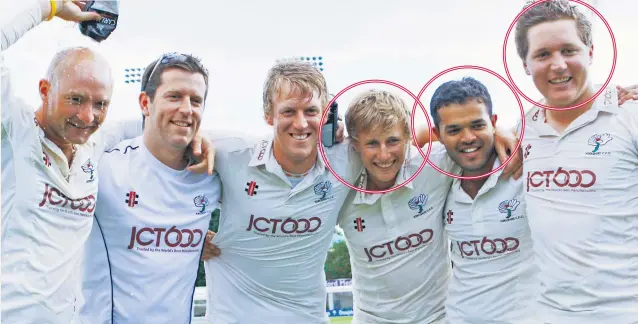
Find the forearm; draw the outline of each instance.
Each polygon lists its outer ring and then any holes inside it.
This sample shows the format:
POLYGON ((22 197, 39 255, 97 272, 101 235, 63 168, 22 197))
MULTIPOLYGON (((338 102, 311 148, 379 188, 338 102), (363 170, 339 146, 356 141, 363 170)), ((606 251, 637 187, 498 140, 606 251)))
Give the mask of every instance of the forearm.
MULTIPOLYGON (((2 52, 8 48, 31 29, 39 24, 42 20, 43 15, 49 15, 50 11, 50 4, 48 0, 26 0, 22 1, 14 1, 11 8, 3 12, 0 31, 0 43, 2 52)), ((0 53, 0 62, 1 92, 2 126, 10 133, 12 121, 19 115, 14 114, 21 109, 29 109, 25 103, 13 96, 9 70, 5 65, 3 53, 0 53)))
MULTIPOLYGON (((7 49, 19 39, 27 32, 42 22, 50 15, 51 9, 51 5, 49 0, 26 0, 13 2, 21 7, 14 15, 7 17, 2 21, 1 34, 0 38, 1 42, 1 50, 3 51, 7 49)), ((62 5, 62 1, 59 1, 58 7, 62 5)))
MULTIPOLYGON (((419 147, 423 147, 430 142, 430 129, 426 126, 420 126, 415 129, 416 137, 416 141, 419 147)), ((438 141, 438 137, 432 132, 431 137, 432 142, 438 141)))

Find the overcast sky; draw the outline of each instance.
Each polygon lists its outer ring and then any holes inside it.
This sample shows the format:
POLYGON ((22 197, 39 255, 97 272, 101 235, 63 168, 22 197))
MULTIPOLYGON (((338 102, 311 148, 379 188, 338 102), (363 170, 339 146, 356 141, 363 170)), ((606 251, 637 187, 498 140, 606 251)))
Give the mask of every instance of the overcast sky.
MULTIPOLYGON (((464 0, 430 1, 417 0, 403 1, 372 0, 364 1, 327 0, 314 2, 285 0, 262 1, 128 0, 120 3, 120 18, 117 29, 110 39, 97 45, 82 37, 74 25, 57 20, 41 25, 4 53, 6 63, 12 72, 15 92, 34 106, 38 105, 37 80, 44 75, 48 63, 55 52, 67 46, 88 44, 102 52, 112 64, 117 79, 113 102, 108 118, 117 119, 140 116, 137 100, 140 83, 124 84, 125 68, 142 68, 165 52, 174 51, 192 53, 202 58, 210 73, 209 98, 204 116, 204 127, 261 135, 271 131, 262 118, 261 88, 268 69, 280 57, 321 56, 331 94, 336 94, 349 85, 365 79, 384 79, 403 85, 416 95, 429 79, 441 71, 460 65, 477 65, 493 70, 507 80, 502 60, 504 34, 526 1, 520 0, 500 0, 478 1, 464 0)), ((612 83, 627 85, 638 84, 638 42, 635 16, 638 11, 638 1, 632 0, 591 1, 609 22, 617 41, 618 59, 612 83)), ((444 75, 432 83, 421 99, 427 109, 433 90, 443 82, 470 74, 488 85, 500 123, 512 126, 520 116, 520 110, 514 95, 505 84, 496 77, 481 71, 463 70, 444 75)), ((611 36, 598 16, 592 16, 594 23, 594 64, 592 70, 594 80, 602 84, 609 75, 612 58, 611 36)), ((539 100, 539 95, 515 54, 512 32, 507 50, 510 73, 520 88, 530 97, 539 100)), ((373 87, 402 91, 386 85, 368 85, 354 88, 338 99, 343 113, 349 101, 357 92, 373 87)), ((419 107, 417 123, 425 123, 425 118, 419 107)), ((408 94, 404 95, 410 106, 415 102, 408 94)), ((532 106, 521 97, 525 110, 532 106)), ((3 1, 3 10, 11 4, 3 1)))

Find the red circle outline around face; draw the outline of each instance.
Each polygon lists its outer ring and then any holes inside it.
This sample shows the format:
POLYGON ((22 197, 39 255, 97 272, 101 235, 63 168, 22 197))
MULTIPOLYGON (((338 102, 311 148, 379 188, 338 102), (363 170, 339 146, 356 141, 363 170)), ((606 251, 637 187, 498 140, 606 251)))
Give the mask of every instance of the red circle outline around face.
MULTIPOLYGON (((431 145, 428 145, 428 152, 424 155, 422 150, 419 147, 419 151, 424 158, 423 162, 415 173, 407 180, 400 184, 385 190, 366 190, 350 184, 339 176, 331 167, 325 155, 325 151, 321 142, 322 134, 322 128, 320 128, 318 136, 319 140, 318 146, 322 158, 327 168, 335 178, 343 184, 352 189, 357 191, 372 194, 382 194, 394 191, 406 185, 416 178, 425 166, 428 161, 428 158, 431 151, 431 145)), ((337 98, 347 91, 359 85, 374 83, 379 83, 393 86, 398 88, 409 94, 415 101, 415 108, 418 103, 425 112, 425 109, 423 105, 413 93, 404 87, 396 83, 390 81, 378 79, 371 79, 357 82, 350 85, 339 92, 327 105, 324 109, 320 125, 324 125, 330 107, 337 98)), ((429 128, 430 136, 430 140, 429 144, 431 144, 432 132, 432 126, 429 117, 426 113, 426 117, 429 128)), ((414 136, 414 131, 412 129, 413 139, 415 146, 417 142, 414 136)), ((412 115, 412 123, 414 122, 414 118, 412 115)))
MULTIPOLYGON (((417 96, 419 100, 417 102, 420 104, 420 99, 428 86, 439 77, 445 74, 456 70, 467 69, 473 69, 487 72, 497 77, 508 86, 514 95, 518 102, 521 114, 521 134, 513 153, 507 160, 498 167, 490 172, 482 175, 474 176, 461 176, 446 172, 435 165, 428 160, 430 152, 428 150, 428 155, 424 156, 422 149, 417 145, 417 148, 421 154, 430 165, 439 172, 449 177, 466 180, 476 179, 486 177, 497 172, 506 166, 512 159, 521 146, 525 127, 525 114, 522 102, 517 93, 510 83, 507 82, 502 76, 491 70, 480 66, 466 65, 456 66, 445 70, 439 73, 429 80, 423 87, 417 96)), ((413 107, 412 114, 411 126, 413 134, 413 138, 415 136, 414 121, 416 110, 416 102, 413 107)), ((422 108, 427 118, 428 115, 423 105, 421 104, 422 108)), ((428 124, 430 125, 429 120, 428 116, 428 124)), ((431 127, 430 129, 430 137, 431 135, 431 127)))
POLYGON ((516 84, 510 74, 507 62, 506 53, 508 39, 511 32, 519 18, 530 9, 544 2, 550 1, 552 0, 540 0, 526 8, 516 16, 507 31, 503 45, 503 63, 508 80, 511 82, 517 92, 525 99, 536 106, 551 110, 568 110, 578 108, 586 105, 597 98, 608 86, 614 73, 617 59, 617 50, 615 38, 612 29, 602 14, 589 4, 579 0, 568 0, 583 5, 594 12, 604 23, 610 33, 613 47, 613 59, 611 71, 606 81, 600 89, 593 96, 583 103, 573 106, 564 108, 547 106, 534 101, 523 93, 516 84))

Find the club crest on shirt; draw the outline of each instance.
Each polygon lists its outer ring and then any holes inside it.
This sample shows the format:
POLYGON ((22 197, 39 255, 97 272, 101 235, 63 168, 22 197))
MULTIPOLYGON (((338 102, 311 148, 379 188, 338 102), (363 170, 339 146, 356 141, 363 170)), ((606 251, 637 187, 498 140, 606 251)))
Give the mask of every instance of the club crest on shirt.
POLYGON ((593 146, 594 146, 594 149, 590 152, 585 153, 588 155, 608 155, 611 153, 609 152, 603 152, 599 151, 601 146, 603 146, 613 139, 613 137, 608 133, 604 133, 600 134, 594 134, 588 138, 588 145, 593 146))
POLYGON ((91 162, 90 157, 81 167, 83 171, 84 172, 89 174, 89 179, 85 182, 89 183, 94 181, 95 180, 94 175, 95 169, 95 165, 92 163, 91 162))
POLYGON ((329 180, 317 183, 314 187, 314 191, 316 195, 320 196, 320 198, 314 201, 316 203, 328 200, 334 198, 334 196, 328 196, 331 191, 332 187, 332 183, 329 180))
POLYGON ((209 204, 209 202, 208 198, 204 195, 197 195, 193 200, 195 207, 202 208, 195 214, 200 215, 206 213, 206 208, 209 204))
POLYGON ((412 217, 415 218, 420 216, 428 212, 434 208, 432 207, 425 209, 425 205, 427 204, 428 199, 428 195, 422 193, 422 194, 419 195, 412 198, 408 201, 408 207, 412 210, 418 210, 417 214, 412 217))
POLYGON ((507 200, 503 201, 499 204, 498 209, 500 213, 506 214, 505 219, 501 220, 501 222, 505 222, 523 218, 524 217, 523 215, 517 216, 512 218, 512 212, 516 210, 520 203, 517 199, 510 199, 512 200, 507 200))

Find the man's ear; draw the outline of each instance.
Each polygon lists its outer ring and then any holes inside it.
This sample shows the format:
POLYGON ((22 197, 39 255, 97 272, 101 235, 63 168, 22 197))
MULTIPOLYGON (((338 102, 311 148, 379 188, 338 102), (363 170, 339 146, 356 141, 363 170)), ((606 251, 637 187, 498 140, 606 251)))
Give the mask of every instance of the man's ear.
POLYGON ((497 114, 492 114, 491 118, 490 119, 491 123, 493 127, 492 126, 493 130, 493 133, 497 132, 496 131, 496 126, 497 118, 498 120, 497 114))
POLYGON ((139 95, 139 102, 140 108, 144 116, 148 117, 150 114, 149 106, 151 102, 150 103, 150 98, 146 92, 141 92, 139 95))
POLYGON ((438 127, 434 127, 433 129, 432 127, 432 131, 433 135, 435 135, 441 143, 443 142, 441 137, 440 135, 440 131, 438 127))
POLYGON ((271 112, 270 114, 266 114, 264 117, 268 125, 273 126, 274 126, 274 124, 273 113, 271 112))
POLYGON ((351 145, 356 152, 360 153, 359 147, 359 143, 358 139, 351 137, 349 137, 351 145))
POLYGON ((523 66, 526 74, 528 75, 532 75, 531 74, 528 67, 527 63, 526 63, 524 59, 523 64, 523 66))
POLYGON ((594 45, 592 44, 589 49, 589 61, 590 65, 592 64, 593 60, 594 45))
POLYGON ((51 84, 48 80, 42 79, 39 82, 39 87, 38 91, 43 102, 45 102, 48 100, 50 89, 51 91, 51 84))

